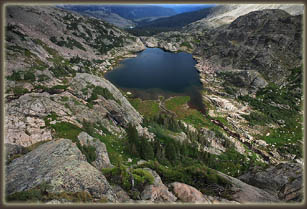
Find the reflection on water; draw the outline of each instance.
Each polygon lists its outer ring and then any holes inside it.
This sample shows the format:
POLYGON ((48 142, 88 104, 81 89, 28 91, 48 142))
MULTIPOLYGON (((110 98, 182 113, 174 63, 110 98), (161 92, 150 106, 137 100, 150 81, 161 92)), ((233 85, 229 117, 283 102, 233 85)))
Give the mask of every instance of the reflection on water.
POLYGON ((200 92, 202 88, 199 75, 194 66, 196 63, 191 54, 182 52, 178 53, 170 53, 157 48, 148 48, 142 52, 135 58, 124 59, 117 68, 105 74, 106 79, 110 80, 115 85, 125 91, 130 91, 137 97, 144 99, 158 99, 158 96, 162 96, 166 98, 173 96, 191 96, 190 106, 199 110, 203 110, 204 109, 200 92))

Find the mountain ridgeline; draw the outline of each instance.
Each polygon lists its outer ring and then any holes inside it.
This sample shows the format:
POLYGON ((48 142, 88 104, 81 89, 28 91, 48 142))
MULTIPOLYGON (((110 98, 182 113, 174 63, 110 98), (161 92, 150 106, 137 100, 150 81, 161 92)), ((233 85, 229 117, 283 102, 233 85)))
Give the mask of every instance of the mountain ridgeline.
POLYGON ((181 29, 184 26, 196 21, 204 18, 208 16, 211 12, 212 8, 205 8, 200 10, 189 12, 187 12, 175 15, 168 17, 160 18, 156 20, 139 22, 137 26, 133 29, 129 29, 128 31, 135 35, 153 35, 162 32, 177 30, 181 29))
MULTIPOLYGON (((61 6, 6 6, 5 39, 6 66, 5 73, 5 136, 4 140, 5 158, 5 200, 8 204, 17 202, 58 204, 71 203, 201 203, 205 204, 284 203, 299 203, 303 201, 302 168, 303 163, 302 60, 302 15, 291 15, 283 10, 262 8, 237 17, 228 23, 222 21, 221 16, 228 14, 228 7, 210 8, 146 22, 147 7, 104 6, 100 8, 89 6, 65 5, 61 6), (121 60, 134 57, 147 47, 162 49, 173 53, 186 52, 193 55, 202 86, 199 97, 206 108, 203 112, 189 106, 192 97, 187 96, 159 97, 154 100, 143 100, 113 84, 105 78, 105 73, 117 67, 121 60), (143 33, 130 33, 99 18, 109 13, 115 21, 126 19, 124 25, 144 23, 143 33), (151 35, 150 27, 165 26, 175 29, 151 35), (186 20, 181 22, 177 18, 186 20)), ((153 17, 162 16, 167 10, 156 10, 149 14, 153 17)), ((235 5, 237 10, 246 5, 235 5)))

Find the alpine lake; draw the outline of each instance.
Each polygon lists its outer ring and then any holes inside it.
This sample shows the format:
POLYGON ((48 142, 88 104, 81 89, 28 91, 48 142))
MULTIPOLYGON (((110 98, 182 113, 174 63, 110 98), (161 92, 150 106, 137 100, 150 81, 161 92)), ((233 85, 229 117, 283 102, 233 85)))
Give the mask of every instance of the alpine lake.
POLYGON ((175 96, 190 96, 189 106, 203 112, 204 108, 201 95, 202 85, 199 74, 195 67, 196 62, 193 58, 191 54, 183 52, 176 53, 168 52, 158 48, 148 48, 141 52, 134 58, 129 58, 122 60, 119 64, 119 66, 108 72, 104 75, 106 79, 125 92, 131 92, 134 97, 140 98, 143 100, 157 100, 161 95, 166 99, 175 96))

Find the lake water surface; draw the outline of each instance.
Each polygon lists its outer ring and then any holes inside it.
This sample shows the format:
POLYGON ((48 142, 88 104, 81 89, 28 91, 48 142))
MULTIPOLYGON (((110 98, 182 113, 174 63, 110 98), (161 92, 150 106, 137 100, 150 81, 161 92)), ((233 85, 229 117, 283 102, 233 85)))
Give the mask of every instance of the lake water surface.
POLYGON ((156 99, 160 96, 164 96, 166 98, 173 96, 190 96, 191 99, 189 105, 199 110, 203 110, 202 98, 200 92, 202 88, 199 75, 195 67, 196 62, 192 57, 192 55, 184 52, 176 53, 167 52, 157 48, 149 48, 137 54, 139 55, 135 58, 130 58, 120 61, 120 66, 105 74, 105 78, 112 82, 116 86, 126 91, 130 91, 137 97, 144 99, 156 99))

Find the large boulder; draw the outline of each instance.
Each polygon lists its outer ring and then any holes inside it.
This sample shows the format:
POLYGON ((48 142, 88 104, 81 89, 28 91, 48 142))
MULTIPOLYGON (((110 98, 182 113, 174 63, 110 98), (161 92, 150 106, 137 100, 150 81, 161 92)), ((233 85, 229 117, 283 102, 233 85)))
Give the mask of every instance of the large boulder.
POLYGON ((142 193, 141 194, 141 199, 144 200, 148 200, 152 202, 175 202, 177 199, 168 189, 163 183, 159 175, 154 171, 148 168, 146 168, 144 169, 151 173, 154 178, 154 183, 151 185, 146 185, 142 193))
POLYGON ((211 203, 208 198, 207 198, 199 191, 195 188, 186 184, 177 182, 173 182, 175 183, 171 183, 169 186, 177 198, 183 202, 196 203, 194 202, 205 203, 211 203))
POLYGON ((103 198, 111 202, 116 202, 116 196, 113 192, 111 187, 101 172, 87 162, 86 158, 72 141, 67 139, 59 139, 59 140, 48 142, 40 146, 36 149, 19 158, 15 159, 7 166, 6 173, 6 193, 10 194, 30 189, 45 183, 50 185, 49 192, 53 193, 60 192, 79 192, 84 191, 89 193, 94 198, 102 199, 103 198))
POLYGON ((82 146, 91 146, 95 147, 96 159, 92 164, 95 167, 100 170, 103 168, 109 168, 114 166, 110 162, 107 150, 105 144, 99 141, 99 140, 92 137, 86 133, 85 132, 81 132, 78 136, 79 141, 82 146))

